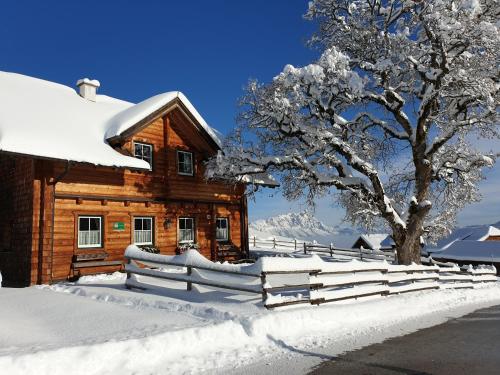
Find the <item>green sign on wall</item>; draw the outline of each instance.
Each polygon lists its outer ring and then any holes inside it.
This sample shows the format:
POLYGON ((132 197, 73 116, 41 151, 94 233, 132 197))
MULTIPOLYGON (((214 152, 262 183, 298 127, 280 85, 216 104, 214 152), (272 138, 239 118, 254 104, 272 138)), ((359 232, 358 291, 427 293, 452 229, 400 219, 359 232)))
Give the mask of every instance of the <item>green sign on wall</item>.
POLYGON ((113 225, 113 230, 118 231, 124 231, 125 229, 125 223, 123 222, 114 222, 113 225))

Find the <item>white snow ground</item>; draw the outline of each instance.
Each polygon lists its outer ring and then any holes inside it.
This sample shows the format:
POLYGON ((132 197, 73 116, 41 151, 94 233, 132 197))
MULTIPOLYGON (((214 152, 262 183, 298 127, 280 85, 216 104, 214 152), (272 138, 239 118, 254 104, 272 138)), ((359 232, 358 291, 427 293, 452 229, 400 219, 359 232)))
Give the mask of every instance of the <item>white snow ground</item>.
POLYGON ((77 283, 68 283, 22 289, 0 288, 0 369, 2 374, 96 374, 147 374, 212 373, 263 374, 274 373, 301 374, 322 361, 340 353, 442 322, 452 317, 460 316, 479 308, 500 304, 500 283, 474 290, 449 290, 425 292, 360 301, 297 307, 271 311, 262 309, 259 297, 232 294, 205 288, 196 288, 191 292, 187 292, 183 283, 160 282, 169 289, 154 288, 147 291, 129 291, 124 288, 124 274, 117 273, 104 276, 84 277, 77 283))

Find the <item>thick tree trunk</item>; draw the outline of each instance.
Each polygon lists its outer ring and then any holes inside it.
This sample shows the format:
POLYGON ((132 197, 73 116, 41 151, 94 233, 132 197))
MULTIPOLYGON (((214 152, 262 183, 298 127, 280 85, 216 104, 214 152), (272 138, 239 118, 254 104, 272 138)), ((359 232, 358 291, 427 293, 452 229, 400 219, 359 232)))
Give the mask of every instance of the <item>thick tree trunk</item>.
POLYGON ((423 234, 423 225, 424 219, 430 209, 430 205, 420 206, 413 205, 410 209, 410 217, 408 218, 407 225, 403 235, 398 236, 399 242, 395 241, 397 246, 398 262, 400 264, 410 265, 411 263, 421 264, 421 237, 423 234))
POLYGON ((399 264, 409 265, 413 263, 420 264, 421 262, 421 254, 420 235, 408 234, 405 240, 401 246, 397 248, 398 265, 399 264))
POLYGON ((423 226, 425 218, 431 208, 431 203, 427 201, 431 182, 431 162, 425 158, 425 153, 426 145, 425 140, 426 136, 423 130, 423 126, 418 127, 422 133, 416 135, 420 141, 419 145, 413 152, 415 167, 415 196, 412 200, 409 209, 409 215, 407 221, 407 225, 404 231, 404 236, 398 237, 403 239, 397 248, 398 254, 398 264, 410 265, 411 263, 421 264, 421 237, 423 234, 423 226))

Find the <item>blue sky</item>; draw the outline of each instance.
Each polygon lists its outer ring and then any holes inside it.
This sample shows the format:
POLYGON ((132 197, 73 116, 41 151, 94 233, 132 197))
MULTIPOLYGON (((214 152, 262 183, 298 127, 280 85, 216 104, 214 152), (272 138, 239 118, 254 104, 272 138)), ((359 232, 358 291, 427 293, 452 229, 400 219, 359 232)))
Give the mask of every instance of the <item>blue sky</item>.
MULTIPOLYGON (((263 0, 241 1, 224 0, 161 1, 157 0, 129 1, 123 0, 57 1, 53 0, 35 1, 12 0, 3 2, 0 14, 0 70, 17 72, 73 86, 78 79, 85 77, 99 79, 101 83, 100 93, 136 102, 161 92, 179 90, 184 92, 208 122, 223 133, 227 133, 233 127, 238 110, 237 103, 248 80, 254 78, 267 82, 281 70, 285 64, 304 65, 317 56, 317 52, 305 47, 305 42, 315 29, 314 24, 301 18, 307 7, 307 1, 293 0, 263 0)), ((500 177, 496 169, 491 175, 492 179, 483 185, 486 200, 482 203, 469 208, 461 217, 461 224, 482 223, 500 220, 496 190, 500 177)), ((250 207, 250 218, 254 219, 305 208, 300 202, 288 203, 277 192, 266 190, 258 195, 250 207)), ((342 211, 332 206, 329 200, 324 199, 317 205, 317 215, 327 223, 337 224, 342 216, 342 211)))

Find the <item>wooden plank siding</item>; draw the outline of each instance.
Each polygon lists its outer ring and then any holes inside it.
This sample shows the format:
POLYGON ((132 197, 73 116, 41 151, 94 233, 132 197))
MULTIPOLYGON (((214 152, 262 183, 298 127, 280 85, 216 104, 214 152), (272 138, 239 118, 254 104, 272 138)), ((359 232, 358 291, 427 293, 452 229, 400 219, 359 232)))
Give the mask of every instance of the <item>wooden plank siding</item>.
POLYGON ((54 182, 52 177, 54 173, 54 166, 52 162, 44 160, 35 160, 35 175, 33 181, 33 193, 32 238, 30 276, 30 283, 35 284, 50 283, 52 280, 51 268, 53 252, 53 248, 52 244, 53 240, 54 204, 54 182))
POLYGON ((213 259, 215 252, 215 217, 225 217, 229 218, 230 240, 241 252, 246 252, 246 230, 247 220, 245 186, 240 184, 232 186, 219 182, 207 182, 204 177, 206 160, 217 152, 180 109, 176 109, 157 119, 122 143, 114 146, 122 154, 133 155, 133 142, 149 143, 153 148, 153 166, 151 171, 136 171, 124 169, 100 167, 72 163, 71 167, 65 172, 66 164, 62 162, 38 163, 36 168, 38 179, 34 179, 33 208, 33 230, 31 272, 31 283, 49 282, 66 279, 75 275, 116 270, 120 267, 88 267, 72 270, 73 255, 103 251, 108 254, 106 261, 122 260, 125 247, 133 242, 133 220, 135 216, 152 217, 154 222, 154 245, 164 254, 174 254, 178 246, 178 218, 191 217, 195 219, 195 235, 202 254, 213 259), (103 221, 103 246, 98 249, 78 249, 78 216, 101 216, 103 221), (194 157, 194 176, 179 175, 177 169, 177 149, 192 152, 194 157), (126 223, 123 231, 113 230, 113 223, 126 223), (43 238, 42 243, 38 241, 39 236, 43 238))
POLYGON ((500 236, 492 235, 491 235, 485 240, 488 241, 500 241, 500 236))
POLYGON ((34 160, 26 157, 16 157, 0 153, 0 174, 1 178, 0 185, 0 271, 2 272, 4 285, 19 286, 25 286, 30 284, 30 271, 32 238, 33 196, 34 160))
MULTIPOLYGON (((208 258, 212 257, 211 250, 212 233, 211 228, 215 219, 209 213, 209 204, 181 203, 151 203, 148 208, 145 203, 131 202, 127 207, 124 202, 108 202, 107 206, 97 201, 91 201, 83 200, 80 205, 73 199, 56 199, 54 230, 54 254, 52 268, 53 279, 59 280, 73 275, 71 271, 71 261, 74 254, 83 254, 98 251, 104 251, 109 254, 107 260, 123 260, 124 249, 133 241, 133 217, 152 217, 154 222, 153 243, 163 254, 175 254, 177 247, 178 236, 177 223, 179 217, 192 217, 195 221, 195 229, 196 241, 200 246, 201 253, 208 258), (99 248, 85 249, 78 248, 77 239, 77 217, 86 215, 98 216, 102 217, 104 230, 103 246, 99 248), (122 222, 126 225, 123 231, 112 230, 115 222, 122 222)), ((240 207, 236 205, 215 206, 216 215, 220 217, 228 217, 230 225, 230 239, 236 246, 241 247, 240 207)), ((81 274, 92 273, 96 270, 90 268, 80 270, 81 274)))

